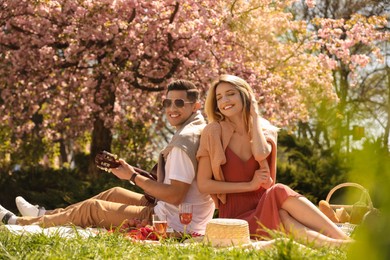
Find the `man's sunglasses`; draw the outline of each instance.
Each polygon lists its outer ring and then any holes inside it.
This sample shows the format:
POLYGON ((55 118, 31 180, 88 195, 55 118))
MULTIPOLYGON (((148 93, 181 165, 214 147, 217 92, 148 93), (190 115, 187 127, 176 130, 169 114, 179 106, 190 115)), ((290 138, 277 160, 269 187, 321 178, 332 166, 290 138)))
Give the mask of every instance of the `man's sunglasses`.
POLYGON ((168 108, 171 107, 172 103, 173 102, 176 107, 178 108, 182 108, 186 105, 184 104, 193 103, 195 102, 184 101, 183 99, 174 99, 176 100, 168 99, 164 99, 162 103, 162 104, 164 108, 168 108))

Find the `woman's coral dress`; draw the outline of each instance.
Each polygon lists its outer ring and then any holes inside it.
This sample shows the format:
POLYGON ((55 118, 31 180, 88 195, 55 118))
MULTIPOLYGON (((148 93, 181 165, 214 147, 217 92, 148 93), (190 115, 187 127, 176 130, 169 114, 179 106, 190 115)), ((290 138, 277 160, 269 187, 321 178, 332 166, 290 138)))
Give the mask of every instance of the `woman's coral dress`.
MULTIPOLYGON (((226 204, 219 203, 219 218, 233 218, 242 219, 248 221, 251 236, 255 235, 268 236, 268 234, 264 228, 274 230, 278 230, 282 224, 279 215, 279 210, 286 199, 290 196, 300 197, 300 195, 287 186, 282 184, 276 184, 266 190, 263 188, 251 192, 226 194, 226 204)), ((226 181, 231 182, 248 182, 252 180, 255 171, 259 169, 259 165, 253 156, 247 161, 242 161, 228 146, 225 151, 227 163, 221 166, 226 181)))

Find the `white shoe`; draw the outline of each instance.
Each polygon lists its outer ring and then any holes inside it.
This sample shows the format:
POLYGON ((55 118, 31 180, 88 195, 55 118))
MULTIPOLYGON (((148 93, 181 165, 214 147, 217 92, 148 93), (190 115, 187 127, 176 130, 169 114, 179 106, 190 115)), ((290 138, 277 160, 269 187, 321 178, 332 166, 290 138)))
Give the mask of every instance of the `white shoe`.
POLYGON ((17 207, 22 216, 28 216, 35 217, 44 215, 45 211, 45 209, 43 208, 41 208, 37 205, 33 205, 26 201, 23 197, 19 196, 15 198, 16 205, 17 207))
POLYGON ((0 223, 3 222, 4 224, 8 224, 8 221, 10 218, 15 216, 12 212, 6 209, 0 205, 0 223))

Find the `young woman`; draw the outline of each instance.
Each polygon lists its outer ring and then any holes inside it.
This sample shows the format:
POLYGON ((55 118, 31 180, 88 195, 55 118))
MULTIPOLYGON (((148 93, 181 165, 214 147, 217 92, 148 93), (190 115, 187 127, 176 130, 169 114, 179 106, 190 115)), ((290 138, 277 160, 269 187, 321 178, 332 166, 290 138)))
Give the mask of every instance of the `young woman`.
POLYGON ((318 245, 341 245, 352 240, 345 234, 318 209, 308 200, 285 185, 275 184, 276 170, 276 143, 277 129, 259 115, 258 106, 252 89, 246 81, 236 76, 228 75, 222 75, 212 84, 207 96, 205 109, 209 123, 202 132, 200 145, 197 155, 199 161, 197 178, 199 190, 203 193, 212 194, 221 218, 235 218, 248 220, 251 236, 269 236, 268 230, 284 230, 302 238, 308 239, 318 245))

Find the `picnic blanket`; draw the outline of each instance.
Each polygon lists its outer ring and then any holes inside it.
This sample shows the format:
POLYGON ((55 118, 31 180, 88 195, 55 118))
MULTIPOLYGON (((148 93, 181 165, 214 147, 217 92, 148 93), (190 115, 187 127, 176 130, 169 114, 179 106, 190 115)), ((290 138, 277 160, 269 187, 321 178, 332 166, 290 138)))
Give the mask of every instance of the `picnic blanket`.
POLYGON ((83 228, 76 226, 60 226, 43 228, 38 225, 28 225, 24 226, 16 225, 11 225, 7 224, 7 225, 0 226, 0 230, 2 228, 8 229, 12 233, 17 235, 32 234, 43 234, 47 236, 59 235, 61 237, 67 238, 82 237, 84 238, 96 236, 99 233, 106 232, 108 231, 104 229, 94 228, 83 228))

